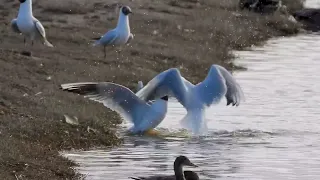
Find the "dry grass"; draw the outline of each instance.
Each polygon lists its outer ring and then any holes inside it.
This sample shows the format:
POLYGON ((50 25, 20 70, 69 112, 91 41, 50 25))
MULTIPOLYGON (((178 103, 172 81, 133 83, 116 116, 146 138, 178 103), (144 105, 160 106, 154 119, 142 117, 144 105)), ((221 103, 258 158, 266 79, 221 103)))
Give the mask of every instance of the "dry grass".
POLYGON ((108 48, 107 59, 103 59, 102 48, 91 48, 92 38, 98 37, 115 26, 117 19, 115 11, 116 3, 99 0, 86 1, 80 0, 69 6, 68 1, 36 1, 34 7, 34 14, 46 28, 48 40, 54 44, 56 48, 47 48, 37 43, 34 47, 23 45, 23 38, 11 31, 8 22, 17 15, 18 1, 12 1, 8 2, 3 0, 0 22, 9 26, 0 26, 1 43, 0 54, 0 85, 1 89, 0 98, 0 155, 1 179, 16 179, 15 175, 27 179, 72 179, 77 175, 70 167, 75 165, 59 156, 57 151, 73 148, 88 148, 96 146, 102 146, 117 145, 121 140, 117 138, 112 130, 120 121, 119 117, 100 104, 92 102, 76 95, 61 91, 58 87, 62 83, 85 81, 111 81, 135 88, 137 81, 141 80, 145 83, 158 73, 172 67, 178 67, 184 76, 194 82, 198 82, 204 78, 210 65, 214 63, 233 69, 231 49, 239 49, 260 43, 272 36, 292 35, 298 32, 299 26, 291 22, 279 14, 264 16, 246 11, 239 11, 237 7, 237 1, 231 0, 201 1, 189 0, 178 1, 174 3, 170 0, 157 1, 141 0, 136 1, 122 0, 121 3, 129 5, 135 13, 130 18, 131 27, 135 37, 131 44, 122 48, 121 54, 117 55, 113 48, 108 48), (79 117, 80 126, 72 126, 62 121, 64 114, 79 117), (20 52, 32 50, 32 56, 23 56, 20 52), (88 126, 97 130, 96 133, 87 131, 88 126), (89 7, 83 2, 88 2, 89 7))
POLYGON ((85 14, 93 11, 94 9, 94 7, 90 0, 80 0, 82 1, 76 0, 42 0, 38 2, 38 3, 44 11, 49 12, 56 14, 61 14, 59 13, 66 14, 85 14))

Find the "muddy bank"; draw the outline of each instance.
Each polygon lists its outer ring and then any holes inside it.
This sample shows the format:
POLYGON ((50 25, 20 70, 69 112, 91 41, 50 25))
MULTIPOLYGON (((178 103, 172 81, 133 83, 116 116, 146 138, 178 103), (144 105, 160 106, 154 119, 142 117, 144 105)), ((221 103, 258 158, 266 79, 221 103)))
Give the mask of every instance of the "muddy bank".
MULTIPOLYGON (((115 11, 116 1, 108 2, 97 0, 88 1, 62 0, 37 0, 34 4, 34 14, 45 26, 48 39, 56 48, 48 48, 38 44, 33 47, 23 45, 23 37, 12 32, 10 28, 10 22, 17 14, 19 5, 17 1, 4 1, 1 6, 0 49, 0 92, 0 179, 74 179, 79 176, 72 168, 75 164, 60 156, 57 151, 74 148, 79 149, 85 149, 97 146, 111 146, 121 144, 121 139, 117 137, 114 130, 121 121, 117 115, 101 105, 78 96, 58 90, 59 84, 63 83, 83 81, 110 81, 122 84, 133 88, 138 80, 146 82, 159 72, 171 67, 178 67, 187 78, 195 82, 203 79, 210 65, 214 63, 223 65, 229 69, 233 69, 231 49, 239 49, 260 43, 271 37, 298 34, 300 26, 290 21, 279 13, 264 16, 246 11, 238 11, 236 0, 202 1, 189 0, 177 1, 172 0, 156 1, 141 0, 135 1, 125 0, 121 2, 130 6, 135 13, 130 18, 132 33, 136 36, 130 45, 122 48, 120 53, 115 52, 116 48, 108 48, 107 58, 103 59, 102 48, 94 48, 90 46, 92 39, 100 36, 116 24, 117 18, 115 11), (80 125, 73 125, 65 123, 64 118, 65 114, 78 117, 80 125), (31 55, 26 53, 22 51, 31 51, 31 55)), ((286 4, 290 10, 291 4, 286 4)))

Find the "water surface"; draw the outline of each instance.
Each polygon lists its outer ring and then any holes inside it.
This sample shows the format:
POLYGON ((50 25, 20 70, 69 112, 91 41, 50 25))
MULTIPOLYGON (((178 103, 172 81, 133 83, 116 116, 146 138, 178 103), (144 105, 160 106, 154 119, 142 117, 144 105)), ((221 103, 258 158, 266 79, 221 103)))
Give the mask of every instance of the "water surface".
MULTIPOLYGON (((238 56, 238 63, 247 67, 248 71, 238 72, 234 75, 243 88, 247 100, 238 107, 225 107, 225 100, 220 104, 209 109, 206 113, 209 129, 208 137, 194 138, 173 137, 161 138, 133 137, 125 136, 125 143, 119 148, 78 152, 68 152, 66 156, 80 164, 79 171, 87 175, 87 179, 93 180, 112 179, 124 180, 131 176, 142 176, 158 174, 173 174, 172 168, 175 157, 182 154, 187 156, 200 167, 193 170, 199 173, 201 179, 207 180, 212 179, 231 180, 235 179, 258 180, 288 179, 293 180, 313 180, 320 179, 320 123, 319 118, 320 112, 319 108, 320 102, 320 34, 305 34, 297 36, 270 40, 265 46, 253 48, 252 51, 235 52, 238 56)), ((169 104, 169 112, 166 118, 159 127, 175 132, 179 127, 179 120, 187 113, 180 104, 173 102, 169 104)))

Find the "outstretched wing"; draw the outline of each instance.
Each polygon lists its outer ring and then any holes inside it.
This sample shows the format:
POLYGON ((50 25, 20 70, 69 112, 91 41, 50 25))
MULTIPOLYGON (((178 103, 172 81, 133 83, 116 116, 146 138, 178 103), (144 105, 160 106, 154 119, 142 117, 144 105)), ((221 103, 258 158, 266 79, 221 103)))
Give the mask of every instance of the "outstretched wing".
POLYGON ((230 104, 238 106, 240 103, 240 101, 244 99, 244 96, 242 90, 240 86, 233 77, 224 67, 217 65, 212 65, 209 72, 207 76, 203 82, 199 83, 196 88, 197 88, 198 96, 204 101, 207 106, 210 106, 212 103, 219 102, 222 97, 225 96, 227 100, 227 106, 230 104))
POLYGON ((140 120, 137 119, 138 113, 145 112, 150 107, 144 101, 140 99, 129 89, 121 85, 109 82, 79 82, 81 83, 76 83, 62 84, 61 87, 64 90, 82 95, 86 98, 102 103, 107 107, 115 111, 125 118, 125 119, 129 120, 136 125, 140 122, 134 122, 140 120))
POLYGON ((227 87, 227 91, 225 95, 225 96, 227 100, 227 106, 230 104, 238 106, 240 105, 240 102, 244 100, 244 94, 240 86, 236 81, 234 77, 223 67, 218 65, 214 65, 219 71, 225 80, 226 85, 227 87))
POLYGON ((179 70, 175 68, 171 68, 171 69, 165 71, 159 74, 150 81, 140 90, 136 93, 137 96, 142 99, 146 101, 157 99, 158 99, 164 96, 169 96, 174 97, 183 105, 185 105, 187 100, 186 94, 189 89, 189 85, 186 85, 185 81, 187 81, 182 77, 181 76, 179 70))
POLYGON ((17 19, 13 19, 11 22, 11 27, 13 31, 17 33, 21 33, 17 25, 17 19))

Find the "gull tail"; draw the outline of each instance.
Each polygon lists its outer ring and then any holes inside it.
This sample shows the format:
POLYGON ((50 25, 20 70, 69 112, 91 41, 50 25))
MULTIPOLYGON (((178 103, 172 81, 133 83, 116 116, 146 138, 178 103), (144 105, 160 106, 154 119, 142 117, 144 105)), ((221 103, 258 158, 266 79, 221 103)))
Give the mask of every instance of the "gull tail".
POLYGON ((55 47, 46 39, 44 39, 44 45, 48 46, 49 47, 55 47))
POLYGON ((187 115, 180 121, 180 123, 182 126, 184 128, 188 130, 192 131, 192 133, 196 135, 200 135, 206 133, 207 131, 207 123, 204 117, 204 110, 199 110, 201 109, 197 110, 187 111, 187 115))

